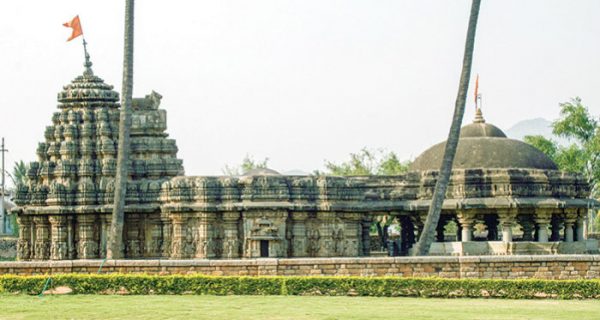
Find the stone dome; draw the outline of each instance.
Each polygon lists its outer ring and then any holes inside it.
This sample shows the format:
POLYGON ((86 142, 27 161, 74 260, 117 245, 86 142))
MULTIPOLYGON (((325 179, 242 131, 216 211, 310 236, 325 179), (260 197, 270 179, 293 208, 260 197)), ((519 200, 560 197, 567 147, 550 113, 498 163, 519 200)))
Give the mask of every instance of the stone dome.
POLYGON ((266 168, 256 168, 248 171, 243 174, 243 176, 274 176, 281 175, 280 173, 272 169, 266 168))
MULTIPOLYGON (((557 166, 551 159, 538 149, 522 141, 507 138, 503 131, 493 125, 486 123, 478 109, 474 123, 462 127, 456 154, 453 165, 453 169, 490 168, 515 168, 557 170, 557 166)), ((446 142, 444 141, 429 148, 416 158, 411 166, 411 170, 440 170, 446 142)))
POLYGON ((467 125, 461 128, 460 138, 477 137, 490 137, 505 138, 507 137, 503 131, 497 127, 491 124, 486 123, 482 116, 481 109, 477 109, 475 118, 472 124, 467 125))

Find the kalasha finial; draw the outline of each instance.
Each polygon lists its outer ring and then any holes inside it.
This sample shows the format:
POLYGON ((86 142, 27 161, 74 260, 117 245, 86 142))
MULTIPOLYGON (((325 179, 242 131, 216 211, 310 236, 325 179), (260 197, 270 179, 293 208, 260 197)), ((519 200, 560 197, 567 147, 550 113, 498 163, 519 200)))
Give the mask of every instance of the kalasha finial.
POLYGON ((93 72, 91 68, 93 64, 90 59, 90 56, 87 50, 87 43, 85 40, 85 38, 83 38, 83 43, 85 56, 85 60, 84 67, 85 67, 84 76, 93 76, 93 72))
POLYGON ((477 108, 476 110, 475 117, 473 123, 485 123, 485 119, 483 117, 482 113, 481 108, 477 108))

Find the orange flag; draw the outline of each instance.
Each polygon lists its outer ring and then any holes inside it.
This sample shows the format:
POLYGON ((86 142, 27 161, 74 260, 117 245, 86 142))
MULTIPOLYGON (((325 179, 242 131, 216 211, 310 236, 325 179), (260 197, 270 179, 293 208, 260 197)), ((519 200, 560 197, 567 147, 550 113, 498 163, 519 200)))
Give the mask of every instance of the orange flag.
POLYGON ((479 75, 477 74, 475 85, 474 99, 475 101, 476 109, 477 107, 478 92, 479 80, 479 75))
POLYGON ((72 28, 72 32, 71 36, 67 39, 67 42, 83 34, 80 21, 79 16, 77 15, 69 22, 64 23, 63 26, 67 27, 72 28))

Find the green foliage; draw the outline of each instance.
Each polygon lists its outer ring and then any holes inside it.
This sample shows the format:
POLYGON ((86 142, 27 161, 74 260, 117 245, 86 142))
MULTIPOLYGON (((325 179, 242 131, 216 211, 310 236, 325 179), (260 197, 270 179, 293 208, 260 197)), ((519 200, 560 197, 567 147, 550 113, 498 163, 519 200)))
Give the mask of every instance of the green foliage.
POLYGON ((238 176, 242 175, 251 170, 259 168, 267 168, 268 162, 268 158, 263 159, 262 161, 254 160, 252 156, 246 155, 239 166, 232 166, 226 165, 224 169, 222 170, 223 174, 231 176, 238 176))
POLYGON ((348 161, 339 164, 328 161, 326 161, 325 166, 327 170, 326 174, 342 176, 375 175, 396 175, 401 174, 407 171, 410 164, 410 161, 401 162, 398 157, 394 152, 390 152, 386 153, 381 150, 377 151, 372 151, 364 147, 359 153, 351 153, 348 161))
MULTIPOLYGON (((528 299, 541 297, 566 299, 581 298, 600 298, 600 280, 540 280, 536 279, 522 280, 453 279, 435 278, 363 277, 224 277, 197 275, 174 275, 166 276, 135 274, 88 275, 80 274, 53 275, 49 288, 67 286, 72 289, 74 294, 189 294, 212 295, 329 295, 333 296, 344 295, 376 296, 453 297, 486 297, 516 299, 528 299)), ((27 276, 1 275, 0 280, 0 293, 40 294, 48 276, 27 276)))
POLYGON ((402 162, 399 160, 397 155, 393 151, 383 155, 382 159, 378 162, 376 174, 379 175, 396 175, 404 173, 408 171, 410 163, 410 161, 406 161, 402 162))
POLYGON ((573 143, 567 146, 562 146, 550 139, 540 136, 529 136, 525 137, 525 141, 539 149, 547 155, 558 165, 559 169, 570 172, 580 173, 584 175, 592 185, 592 197, 598 198, 600 179, 600 129, 598 120, 591 115, 583 104, 580 98, 576 97, 565 103, 560 103, 560 118, 552 123, 553 132, 556 136, 569 139, 573 143))
POLYGON ((13 181, 16 185, 23 184, 27 184, 28 182, 27 172, 29 167, 27 163, 26 165, 22 159, 14 164, 12 175, 13 181))
POLYGON ((586 157, 585 152, 582 148, 575 144, 573 144, 567 147, 560 147, 553 160, 557 163, 560 169, 568 172, 581 173, 586 174, 585 170, 586 164, 586 157))
POLYGON ((556 154, 559 148, 556 142, 545 137, 540 135, 535 135, 533 136, 525 136, 524 139, 525 142, 535 147, 541 151, 554 161, 556 160, 556 154))
POLYGON ((598 129, 598 121, 589 114, 588 110, 582 103, 581 98, 575 97, 568 102, 560 103, 560 118, 553 123, 553 133, 558 136, 573 139, 583 144, 588 142, 596 138, 596 132, 598 129))
POLYGON ((544 137, 540 135, 534 136, 525 136, 524 141, 540 150, 556 163, 560 170, 575 173, 585 174, 585 157, 584 152, 581 147, 576 144, 572 144, 566 147, 560 145, 553 140, 544 137))

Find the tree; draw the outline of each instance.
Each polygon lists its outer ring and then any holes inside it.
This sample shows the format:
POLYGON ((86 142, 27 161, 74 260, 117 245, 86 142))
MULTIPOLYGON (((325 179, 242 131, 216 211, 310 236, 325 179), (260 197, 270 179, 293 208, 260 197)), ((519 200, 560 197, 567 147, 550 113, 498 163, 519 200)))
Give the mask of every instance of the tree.
POLYGON ((540 150, 556 163, 560 170, 568 172, 584 174, 585 162, 586 162, 584 152, 577 144, 572 144, 568 146, 561 146, 555 141, 540 135, 535 135, 533 136, 525 136, 524 141, 540 150))
MULTIPOLYGON (((370 175, 398 175, 408 171, 410 165, 410 161, 399 162, 398 156, 393 152, 385 152, 382 150, 374 151, 364 148, 357 153, 351 153, 348 161, 337 164, 332 162, 326 161, 326 167, 327 171, 323 173, 315 171, 316 175, 328 174, 332 175, 345 176, 370 175)), ((388 230, 394 220, 384 216, 378 216, 373 222, 372 228, 376 228, 381 248, 387 248, 388 230)))
POLYGON ((267 168, 269 158, 266 158, 261 161, 254 160, 253 157, 247 154, 242 161, 241 165, 231 167, 231 166, 226 165, 224 169, 222 169, 223 174, 230 176, 238 176, 242 175, 251 170, 259 168, 267 168))
POLYGON ((458 92, 455 104, 454 114, 448 138, 446 144, 442 163, 437 181, 435 187, 427 217, 419 240, 414 248, 413 255, 427 255, 434 240, 435 232, 439 219, 455 156, 463 117, 468 86, 470 78, 477 22, 481 0, 473 0, 468 25, 462 69, 460 79, 458 92))
MULTIPOLYGON (((560 117, 552 123, 553 130, 553 134, 559 137, 566 138, 573 143, 567 146, 560 145, 553 140, 540 136, 526 136, 524 140, 535 147, 542 151, 556 163, 560 170, 570 172, 583 174, 591 187, 590 198, 598 198, 600 195, 600 131, 599 120, 591 116, 587 108, 582 103, 581 98, 576 97, 567 102, 559 103, 560 111, 560 117)), ((590 209, 588 219, 592 222, 594 215, 590 209)), ((589 223, 589 227, 594 226, 594 223, 589 223)))
POLYGON ((319 172, 317 174, 326 174, 342 176, 373 175, 397 175, 408 171, 410 161, 400 162, 398 156, 393 152, 385 152, 382 150, 374 151, 364 148, 357 153, 350 153, 350 160, 338 164, 330 161, 326 161, 325 164, 327 171, 323 173, 319 172))
POLYGON ((27 172, 29 166, 22 160, 14 163, 13 171, 11 177, 16 188, 16 185, 26 185, 28 182, 27 172))
POLYGON ((597 198, 600 194, 600 130, 599 121, 591 116, 587 108, 582 104, 582 100, 578 97, 572 99, 568 102, 560 103, 560 115, 559 119, 555 120, 552 125, 554 135, 568 139, 572 143, 567 146, 562 146, 555 141, 539 135, 535 136, 527 136, 523 139, 528 143, 539 149, 555 162, 560 170, 583 174, 589 182, 592 189, 591 196, 597 198))
POLYGON ((127 188, 130 146, 130 137, 133 77, 133 45, 134 35, 133 31, 134 25, 134 0, 126 0, 125 17, 124 48, 123 75, 121 104, 119 130, 118 152, 117 159, 117 170, 115 180, 115 187, 113 208, 110 231, 108 236, 107 251, 107 258, 112 259, 123 258, 123 253, 121 249, 123 231, 125 199, 127 188))

